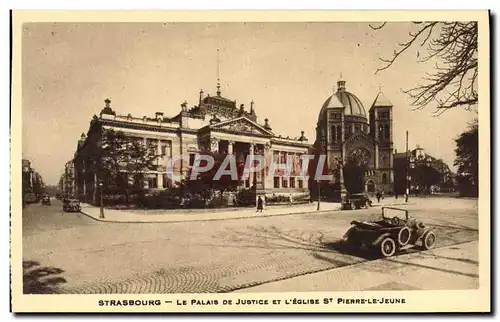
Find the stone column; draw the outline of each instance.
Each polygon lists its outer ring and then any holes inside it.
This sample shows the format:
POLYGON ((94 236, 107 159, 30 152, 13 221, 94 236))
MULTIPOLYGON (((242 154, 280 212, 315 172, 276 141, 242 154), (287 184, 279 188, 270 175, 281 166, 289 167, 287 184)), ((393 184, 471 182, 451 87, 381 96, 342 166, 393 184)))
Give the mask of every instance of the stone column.
POLYGON ((162 172, 158 172, 157 175, 157 188, 159 189, 163 189, 163 174, 162 172))
POLYGON ((210 151, 216 153, 218 153, 219 149, 219 139, 215 138, 211 138, 210 141, 210 151))
POLYGON ((229 141, 228 142, 228 155, 232 155, 233 153, 233 146, 235 142, 231 140, 229 141))
MULTIPOLYGON (((249 157, 251 161, 254 155, 255 144, 254 143, 250 143, 249 153, 249 157)), ((250 172, 249 175, 249 179, 250 187, 252 187, 254 183, 255 174, 254 172, 250 172)))

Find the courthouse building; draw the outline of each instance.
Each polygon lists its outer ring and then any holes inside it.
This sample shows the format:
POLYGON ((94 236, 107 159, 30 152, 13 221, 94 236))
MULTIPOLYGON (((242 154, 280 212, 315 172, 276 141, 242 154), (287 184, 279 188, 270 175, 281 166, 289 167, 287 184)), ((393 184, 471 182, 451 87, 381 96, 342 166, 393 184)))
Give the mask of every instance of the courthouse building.
POLYGON ((88 201, 95 199, 99 179, 90 166, 91 158, 89 151, 100 142, 101 128, 124 132, 129 138, 143 140, 149 146, 154 145, 156 151, 150 151, 158 156, 158 168, 154 171, 149 171, 143 185, 146 189, 157 190, 167 189, 175 184, 167 174, 166 160, 174 156, 188 155, 190 159, 182 160, 174 165, 174 171, 185 175, 193 164, 196 155, 205 153, 234 154, 238 163, 244 161, 248 155, 257 154, 262 155, 266 161, 266 169, 254 174, 241 184, 241 189, 255 186, 260 193, 270 194, 303 195, 309 193, 307 177, 300 177, 300 155, 309 153, 310 145, 302 132, 295 138, 283 137, 274 133, 268 118, 263 123, 259 121, 254 102, 250 102, 249 108, 223 96, 218 84, 216 95, 211 96, 200 90, 197 104, 190 107, 186 103, 182 103, 180 113, 171 117, 165 116, 163 112, 156 112, 154 116, 137 116, 117 113, 112 107, 108 98, 99 116, 95 115, 86 134, 81 134, 74 160, 76 188, 79 197, 88 201), (289 155, 293 161, 291 176, 282 176, 278 173, 268 175, 268 169, 271 161, 284 163, 289 155))

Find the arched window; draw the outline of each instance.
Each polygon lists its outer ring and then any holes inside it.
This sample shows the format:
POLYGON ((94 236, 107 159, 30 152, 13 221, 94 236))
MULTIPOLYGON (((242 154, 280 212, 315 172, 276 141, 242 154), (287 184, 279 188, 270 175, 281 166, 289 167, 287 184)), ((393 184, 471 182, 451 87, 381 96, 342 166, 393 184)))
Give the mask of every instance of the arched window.
POLYGON ((331 136, 332 142, 336 142, 337 140, 337 133, 336 128, 337 128, 335 125, 331 127, 331 136))
POLYGON ((336 127, 337 129, 337 137, 339 141, 342 140, 342 132, 341 134, 342 130, 342 128, 340 125, 336 127))
POLYGON ((367 192, 374 192, 375 190, 375 185, 373 181, 371 180, 369 180, 366 184, 366 188, 367 192))
POLYGON ((387 175, 388 174, 384 173, 382 175, 382 184, 387 184, 387 175))
POLYGON ((358 123, 356 126, 355 124, 355 133, 360 133, 361 131, 361 127, 358 123))

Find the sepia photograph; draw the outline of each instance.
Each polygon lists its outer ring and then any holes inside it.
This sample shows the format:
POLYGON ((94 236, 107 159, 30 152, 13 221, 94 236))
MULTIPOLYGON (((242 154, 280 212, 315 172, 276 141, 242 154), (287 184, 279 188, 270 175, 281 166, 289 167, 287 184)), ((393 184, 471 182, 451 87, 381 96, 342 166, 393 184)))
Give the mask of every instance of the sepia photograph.
POLYGON ((436 12, 362 12, 354 19, 345 12, 273 13, 161 12, 25 12, 13 12, 12 203, 11 269, 14 311, 217 311, 426 311, 490 311, 489 20, 488 11, 436 12))

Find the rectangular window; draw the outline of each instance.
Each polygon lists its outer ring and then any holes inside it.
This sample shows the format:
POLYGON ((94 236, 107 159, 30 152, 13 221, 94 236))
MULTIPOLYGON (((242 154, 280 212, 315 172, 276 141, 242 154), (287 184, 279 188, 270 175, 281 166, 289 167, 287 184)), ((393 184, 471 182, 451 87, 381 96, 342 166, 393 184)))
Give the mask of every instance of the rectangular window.
POLYGON ((288 188, 288 180, 285 178, 283 178, 282 184, 282 188, 288 188))
POLYGON ((279 183, 280 181, 280 177, 274 177, 274 188, 278 188, 280 187, 279 183))
POLYGON ((167 146, 164 144, 162 144, 161 147, 161 156, 165 156, 167 153, 167 146))
POLYGON ((154 189, 158 188, 157 183, 157 175, 153 175, 153 176, 148 178, 148 185, 150 189, 154 189))
POLYGON ((303 188, 303 180, 302 179, 298 179, 298 188, 303 188))
POLYGON ((295 178, 291 177, 290 180, 290 188, 295 188, 295 178))

